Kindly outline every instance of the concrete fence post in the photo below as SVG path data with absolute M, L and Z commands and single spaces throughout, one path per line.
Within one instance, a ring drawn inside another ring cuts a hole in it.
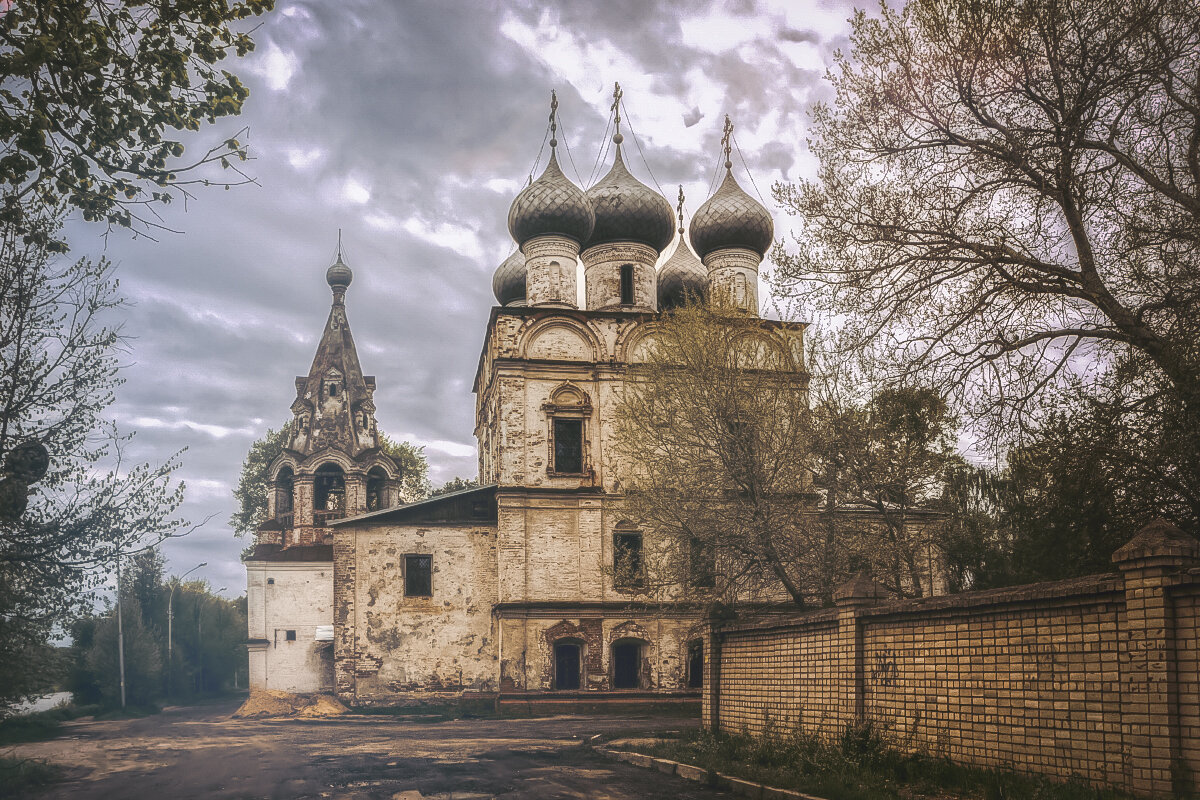
M 1179 755 L 1173 619 L 1169 588 L 1188 579 L 1185 571 L 1200 561 L 1200 542 L 1165 520 L 1159 519 L 1142 528 L 1133 539 L 1114 553 L 1113 560 L 1121 570 L 1125 593 L 1125 610 L 1121 640 L 1122 694 L 1121 713 L 1123 738 L 1127 755 L 1127 787 L 1135 793 L 1153 796 L 1170 796 L 1172 791 L 1172 763 Z
M 838 612 L 837 652 L 838 656 L 838 713 L 835 723 L 840 727 L 861 725 L 864 720 L 864 665 L 862 632 L 860 617 L 864 609 L 874 606 L 887 595 L 885 590 L 865 574 L 860 573 L 834 591 L 834 602 Z

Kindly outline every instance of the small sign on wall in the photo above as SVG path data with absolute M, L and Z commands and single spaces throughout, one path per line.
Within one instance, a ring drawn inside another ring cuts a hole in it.
M 319 625 L 321 626 L 316 626 L 314 640 L 317 641 L 333 641 L 334 637 L 334 625 Z

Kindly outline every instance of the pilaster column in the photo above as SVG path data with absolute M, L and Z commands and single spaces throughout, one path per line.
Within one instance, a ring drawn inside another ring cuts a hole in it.
M 1154 796 L 1172 796 L 1171 764 L 1179 755 L 1179 735 L 1177 713 L 1177 686 L 1175 672 L 1173 610 L 1169 590 L 1171 586 L 1188 580 L 1187 570 L 1200 560 L 1200 542 L 1165 520 L 1159 519 L 1142 528 L 1131 541 L 1114 553 L 1113 560 L 1121 571 L 1125 586 L 1125 604 L 1121 660 L 1122 729 L 1128 760 L 1127 788 L 1138 794 Z
M 861 725 L 864 720 L 864 676 L 862 631 L 860 617 L 865 610 L 875 605 L 887 595 L 886 591 L 865 574 L 860 573 L 834 591 L 834 602 L 838 612 L 838 627 L 836 648 L 838 655 L 838 709 L 836 721 L 838 727 L 828 733 L 837 733 L 840 727 Z

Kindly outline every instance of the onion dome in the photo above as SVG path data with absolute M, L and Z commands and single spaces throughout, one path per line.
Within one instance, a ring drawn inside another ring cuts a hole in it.
M 518 249 L 503 262 L 494 273 L 493 282 L 493 291 L 499 303 L 504 306 L 513 305 L 523 305 L 526 298 L 526 283 L 527 273 L 525 257 Z
M 326 275 L 327 284 L 335 291 L 345 291 L 351 283 L 353 278 L 353 274 L 350 268 L 343 262 L 339 244 L 339 250 L 336 262 L 328 268 Z
M 521 247 L 532 238 L 543 235 L 561 235 L 582 243 L 591 235 L 595 219 L 591 205 L 584 193 L 562 173 L 552 146 L 549 163 L 542 175 L 519 193 L 513 202 L 509 212 L 508 225 L 511 234 Z
M 622 137 L 619 133 L 613 137 L 617 144 L 615 160 L 609 172 L 586 192 L 595 214 L 595 227 L 583 248 L 610 242 L 636 242 L 648 245 L 661 253 L 670 243 L 674 234 L 674 221 L 671 207 L 663 196 L 634 178 L 623 162 L 620 144 Z
M 692 251 L 682 234 L 678 239 L 673 253 L 659 271 L 657 280 L 658 306 L 660 310 L 682 306 L 688 296 L 698 299 L 703 298 L 707 285 L 707 271 L 699 259 Z
M 737 183 L 727 165 L 727 175 L 718 190 L 700 207 L 693 217 L 690 229 L 690 240 L 695 251 L 702 259 L 714 251 L 729 248 L 746 248 L 764 256 L 773 241 L 773 223 L 770 213 L 758 202 L 745 193 Z

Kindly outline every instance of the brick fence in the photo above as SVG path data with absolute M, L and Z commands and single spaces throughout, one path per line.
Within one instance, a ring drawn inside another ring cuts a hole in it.
M 1113 556 L 1119 572 L 1071 580 L 901 602 L 889 599 L 870 579 L 856 578 L 837 591 L 835 609 L 764 616 L 711 626 L 707 634 L 703 719 L 707 729 L 738 733 L 839 732 L 848 725 L 870 722 L 883 728 L 898 746 L 947 757 L 961 763 L 1078 778 L 1146 795 L 1173 796 L 1173 779 L 1194 790 L 1200 771 L 1200 543 L 1167 522 L 1150 523 Z

